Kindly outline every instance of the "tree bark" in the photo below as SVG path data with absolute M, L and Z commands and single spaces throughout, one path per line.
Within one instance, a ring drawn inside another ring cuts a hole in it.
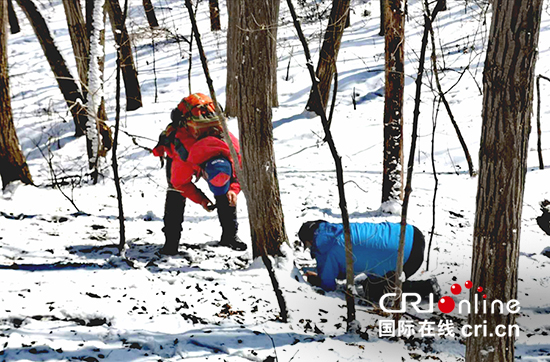
M 325 112 L 328 101 L 330 92 L 330 85 L 336 71 L 336 63 L 347 18 L 349 11 L 350 0 L 333 0 L 332 7 L 326 32 L 325 32 L 316 73 L 319 80 L 319 87 L 321 98 L 321 105 L 318 104 L 311 91 L 306 108 L 307 109 L 314 112 L 320 116 L 321 109 Z
M 17 0 L 17 2 L 25 13 L 31 24 L 54 74 L 59 87 L 72 114 L 75 124 L 75 130 L 76 136 L 82 136 L 86 121 L 86 112 L 83 103 L 83 98 L 79 89 L 52 37 L 45 21 L 33 2 L 30 0 Z
M 272 14 L 273 15 L 271 21 L 272 26 L 270 28 L 272 35 L 271 43 L 272 49 L 272 58 L 274 73 L 272 79 L 272 103 L 272 107 L 279 107 L 278 96 L 278 83 L 277 70 L 278 66 L 277 45 L 278 22 L 280 7 L 280 0 L 273 1 L 274 6 Z
M 118 0 L 107 0 L 106 4 L 109 17 L 116 44 L 120 47 L 120 51 L 116 53 L 120 58 L 122 74 L 125 86 L 126 100 L 126 111 L 132 111 L 142 107 L 142 97 L 136 69 L 134 63 L 131 44 L 126 26 L 122 19 L 123 15 Z
M 151 1 L 152 0 L 143 0 L 143 4 L 148 22 L 151 29 L 153 29 L 159 27 L 159 26 L 154 9 L 153 5 Z
M 486 294 L 487 305 L 497 299 L 505 304 L 517 297 L 518 262 L 524 187 L 527 165 L 528 142 L 532 109 L 535 66 L 543 1 L 495 0 L 484 71 L 483 86 L 482 134 L 479 156 L 480 169 L 479 173 L 473 241 L 472 274 L 473 287 L 470 296 L 470 304 L 475 307 L 475 294 L 478 300 L 483 300 L 482 294 Z M 493 332 L 488 336 L 471 336 L 466 341 L 466 362 L 487 362 L 514 361 L 514 334 L 499 338 Z M 494 331 L 497 325 L 512 326 L 515 322 L 515 313 L 497 313 L 489 315 L 470 313 L 468 324 L 473 325 L 483 325 L 487 320 L 487 331 Z M 475 293 L 478 287 L 483 287 L 483 293 Z
M 26 184 L 32 184 L 32 178 L 24 156 L 21 150 L 13 121 L 9 83 L 7 50 L 8 18 L 8 0 L 0 0 L 0 176 L 2 179 L 2 188 L 4 189 L 9 183 L 19 180 Z
M 63 0 L 63 4 L 65 11 L 69 33 L 74 54 L 76 60 L 76 64 L 80 81 L 83 98 L 86 99 L 87 95 L 88 71 L 88 58 L 89 46 L 85 22 L 80 1 L 68 0 Z
M 380 10 L 380 26 L 379 35 L 381 36 L 385 36 L 385 13 L 386 1 L 388 0 L 379 0 Z
M 237 96 L 238 92 L 239 79 L 237 77 L 237 63 L 240 58 L 241 54 L 242 45 L 238 43 L 237 33 L 239 18 L 239 1 L 227 1 L 228 17 L 227 50 L 227 67 L 226 90 L 226 99 L 224 112 L 229 117 L 233 117 L 237 116 L 237 112 L 240 104 L 239 100 Z
M 11 0 L 8 0 L 8 5 L 7 3 L 8 9 L 8 16 L 11 34 L 16 34 L 20 32 L 20 28 L 19 24 L 18 19 L 14 10 L 13 5 Z
M 384 117 L 384 146 L 383 169 L 382 203 L 393 202 L 399 202 L 403 196 L 403 155 L 402 151 L 403 143 L 402 137 L 403 129 L 403 101 L 404 79 L 404 46 L 405 42 L 404 27 L 405 26 L 401 0 L 385 0 L 386 4 L 385 13 L 385 94 Z
M 239 1 L 228 1 L 227 4 L 229 20 L 228 23 L 227 48 L 228 46 L 226 93 L 226 102 L 224 111 L 228 117 L 235 117 L 239 114 L 242 101 L 239 97 L 239 90 L 240 82 L 238 74 L 238 70 L 242 56 L 241 54 L 243 45 L 237 35 L 241 15 Z M 271 85 L 271 107 L 278 107 L 277 72 L 278 59 L 276 54 L 277 26 L 280 4 L 280 0 L 268 0 L 272 7 L 266 25 L 266 31 L 270 37 L 266 42 L 266 46 L 270 47 L 269 52 L 271 55 L 271 67 L 275 70 L 271 73 L 262 76 L 269 76 Z
M 219 4 L 218 0 L 209 0 L 210 21 L 211 27 L 211 31 L 219 31 L 221 30 L 221 26 L 219 10 Z
M 539 165 L 539 169 L 543 170 L 545 168 L 543 159 L 542 150 L 542 135 L 540 117 L 541 100 L 540 95 L 540 80 L 541 78 L 550 82 L 550 78 L 540 75 L 536 78 L 537 96 L 537 123 L 536 121 L 537 127 L 537 150 Z
M 273 67 L 272 54 L 274 41 L 270 27 L 273 23 L 276 0 L 271 0 L 258 2 L 253 0 L 240 0 L 237 7 L 239 21 L 236 34 L 237 40 L 242 45 L 237 64 L 236 75 L 239 82 L 237 97 L 242 103 L 237 115 L 243 160 L 244 188 L 247 192 L 247 201 L 254 257 L 264 254 L 264 250 L 271 255 L 280 255 L 280 243 L 287 239 L 277 176 L 273 143 L 272 108 L 272 79 L 276 71 Z

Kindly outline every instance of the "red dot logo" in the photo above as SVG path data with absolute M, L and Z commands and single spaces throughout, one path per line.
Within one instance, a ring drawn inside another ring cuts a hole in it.
M 449 313 L 453 311 L 455 307 L 455 303 L 453 299 L 448 296 L 444 296 L 446 297 L 443 297 L 439 300 L 438 305 L 439 310 L 443 313 Z
M 451 293 L 455 295 L 460 294 L 462 290 L 461 286 L 458 284 L 453 284 L 451 287 Z
M 487 297 L 486 293 L 485 295 L 484 293 L 483 298 L 486 299 Z
M 465 282 L 465 286 L 467 289 L 471 289 L 473 285 L 473 283 L 469 280 Z
M 479 293 L 483 292 L 483 287 L 479 286 L 477 289 L 477 292 L 481 292 Z

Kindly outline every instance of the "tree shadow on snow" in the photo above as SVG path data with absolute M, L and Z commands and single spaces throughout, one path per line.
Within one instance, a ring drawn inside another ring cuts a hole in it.
M 93 340 L 86 341 L 90 346 L 75 350 L 66 351 L 61 348 L 56 349 L 48 345 L 38 345 L 6 348 L 0 352 L 0 360 L 11 361 L 75 360 L 94 362 L 102 360 L 109 361 L 129 361 L 142 360 L 144 356 L 157 356 L 161 358 L 170 358 L 174 357 L 191 358 L 210 357 L 214 354 L 226 355 L 227 357 L 236 356 L 247 359 L 264 361 L 275 355 L 277 349 L 286 346 L 315 342 L 322 343 L 325 339 L 325 335 L 312 335 L 293 333 L 281 333 L 267 334 L 252 327 L 243 326 L 231 328 L 207 326 L 201 329 L 194 329 L 178 334 L 170 334 L 140 331 L 127 331 L 123 333 L 117 333 L 119 340 L 102 341 L 101 344 L 108 343 L 110 348 L 93 347 Z M 63 344 L 62 336 L 57 337 L 54 333 L 48 336 L 54 346 Z M 112 345 L 120 345 L 113 349 Z M 18 332 L 24 335 L 24 330 Z M 294 347 L 299 350 L 300 346 Z

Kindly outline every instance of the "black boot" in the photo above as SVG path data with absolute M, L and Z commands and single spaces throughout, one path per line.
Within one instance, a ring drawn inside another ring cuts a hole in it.
M 161 254 L 170 255 L 176 255 L 178 251 L 182 228 L 182 223 L 184 218 L 185 200 L 186 200 L 178 191 L 169 190 L 166 195 L 164 215 L 164 226 L 162 230 L 165 235 L 165 243 L 163 247 L 160 251 Z
M 219 244 L 221 246 L 226 246 L 239 251 L 247 250 L 247 245 L 237 236 L 238 226 L 236 210 L 236 207 L 230 206 L 226 195 L 215 196 L 218 216 L 222 229 L 222 235 Z

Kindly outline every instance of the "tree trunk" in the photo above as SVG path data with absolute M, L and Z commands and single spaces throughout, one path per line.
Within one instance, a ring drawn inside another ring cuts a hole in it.
M 277 45 L 278 22 L 280 6 L 280 0 L 273 1 L 274 6 L 272 14 L 272 20 L 270 29 L 272 33 L 272 39 L 271 43 L 272 49 L 272 58 L 274 73 L 272 79 L 272 107 L 279 107 L 278 96 L 278 83 L 277 70 L 278 66 Z
M 99 127 L 101 101 L 103 96 L 100 72 L 100 64 L 103 53 L 101 46 L 101 32 L 103 27 L 104 5 L 104 0 L 86 0 L 86 7 L 87 31 L 89 36 L 90 42 L 88 85 L 88 120 L 86 124 L 87 148 L 89 167 L 92 171 L 92 179 L 95 184 L 98 178 L 98 172 L 100 144 Z
M 11 34 L 16 34 L 20 32 L 20 28 L 19 24 L 18 19 L 14 10 L 13 5 L 11 0 L 8 0 L 8 5 L 7 3 L 8 9 L 8 14 L 10 29 Z
M 240 101 L 238 98 L 238 92 L 239 80 L 237 77 L 238 62 L 241 58 L 242 45 L 238 41 L 237 33 L 239 20 L 239 1 L 227 1 L 228 17 L 227 48 L 227 67 L 226 90 L 226 99 L 224 112 L 229 117 L 235 117 L 239 108 Z
M 350 0 L 333 0 L 333 3 L 326 32 L 325 33 L 318 64 L 316 74 L 319 79 L 319 88 L 321 95 L 321 105 L 318 104 L 311 91 L 310 96 L 305 109 L 316 112 L 319 116 L 321 108 L 325 112 L 330 93 L 330 85 L 336 71 L 336 63 L 343 33 L 345 28 L 346 21 L 349 11 Z
M 32 184 L 32 180 L 30 172 L 24 156 L 21 150 L 13 121 L 11 105 L 11 100 L 9 84 L 7 49 L 8 13 L 8 0 L 0 0 L 0 176 L 2 179 L 2 188 L 4 189 L 10 182 L 19 180 L 27 184 Z
M 140 86 L 137 75 L 137 72 L 134 63 L 131 45 L 127 29 L 122 20 L 123 16 L 118 0 L 107 0 L 106 4 L 109 17 L 116 44 L 120 47 L 120 51 L 117 53 L 120 58 L 122 74 L 125 86 L 126 100 L 126 111 L 132 111 L 142 107 L 142 100 Z
M 17 0 L 17 2 L 25 13 L 31 24 L 54 74 L 59 87 L 72 114 L 75 124 L 75 130 L 76 136 L 82 136 L 86 121 L 86 111 L 82 104 L 83 98 L 79 89 L 53 39 L 51 35 L 44 19 L 34 4 L 31 0 Z
M 219 10 L 219 4 L 218 0 L 209 0 L 210 20 L 211 27 L 211 31 L 220 31 L 221 29 L 220 17 Z
M 67 0 L 63 0 L 63 4 L 65 11 L 69 33 L 73 50 L 75 56 L 78 73 L 80 81 L 83 98 L 86 99 L 87 95 L 88 71 L 88 58 L 89 46 L 85 22 L 80 1 Z
M 240 19 L 238 18 L 240 15 L 238 1 L 228 1 L 227 4 L 229 20 L 228 23 L 227 46 L 228 47 L 226 93 L 226 102 L 224 111 L 228 117 L 236 117 L 240 111 L 239 109 L 242 103 L 238 96 L 239 92 L 239 80 L 237 74 L 237 69 L 242 58 L 242 44 L 237 36 L 237 29 Z M 280 0 L 270 0 L 270 3 L 273 7 L 269 15 L 271 18 L 267 30 L 271 37 L 268 41 L 270 48 L 272 67 L 275 71 L 271 76 L 272 87 L 271 91 L 271 107 L 278 107 L 277 72 L 278 60 L 276 51 L 277 29 L 278 15 L 279 17 Z
M 98 116 L 100 120 L 107 121 L 106 106 L 105 107 L 104 89 L 105 51 L 105 35 L 106 13 L 105 0 L 102 0 L 103 4 L 102 9 L 101 26 L 99 34 L 100 34 L 99 40 L 100 50 L 100 56 L 98 57 L 99 71 L 99 76 L 101 88 L 101 99 L 98 112 Z
M 253 0 L 233 1 L 239 3 L 236 7 L 238 11 L 238 25 L 236 35 L 238 43 L 243 45 L 236 63 L 241 65 L 236 71 L 239 84 L 237 96 L 242 104 L 238 113 L 239 130 L 243 160 L 244 181 L 245 186 L 254 257 L 264 254 L 264 250 L 271 255 L 280 255 L 280 244 L 287 239 L 277 177 L 273 144 L 272 107 L 272 80 L 277 70 L 273 68 L 272 55 L 274 39 L 270 30 L 274 18 L 275 0 L 258 2 Z
M 482 294 L 486 294 L 487 306 L 495 300 L 500 300 L 505 304 L 517 297 L 518 262 L 524 187 L 527 165 L 528 141 L 531 119 L 535 66 L 543 1 L 495 0 L 484 71 L 483 86 L 482 132 L 479 159 L 480 166 L 474 228 L 472 267 L 473 288 L 470 294 L 470 304 L 475 307 L 475 294 L 478 300 L 483 300 Z M 486 325 L 489 336 L 471 336 L 466 341 L 466 361 L 487 362 L 514 361 L 514 333 L 499 338 L 494 332 L 497 325 L 512 326 L 515 322 L 515 313 L 497 313 L 489 315 L 470 313 L 468 324 L 473 325 Z M 483 287 L 483 293 L 475 293 L 478 287 Z
M 151 29 L 153 29 L 159 27 L 159 26 L 151 0 L 143 0 L 143 4 L 148 22 Z
M 385 17 L 386 21 L 385 28 L 385 95 L 384 118 L 384 143 L 382 204 L 395 202 L 399 203 L 403 196 L 403 155 L 402 151 L 403 143 L 402 137 L 403 129 L 403 101 L 404 79 L 404 46 L 405 42 L 404 27 L 405 26 L 401 0 L 386 0 Z M 390 206 L 386 211 L 392 211 Z
M 385 13 L 386 1 L 388 0 L 379 0 L 380 10 L 380 27 L 379 34 L 380 36 L 384 36 L 385 34 Z

